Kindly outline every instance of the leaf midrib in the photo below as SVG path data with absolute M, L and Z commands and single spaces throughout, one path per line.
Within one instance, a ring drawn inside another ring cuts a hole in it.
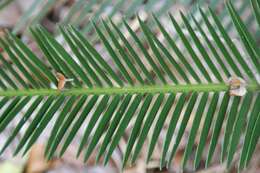
M 44 96 L 59 95 L 63 94 L 64 95 L 100 95 L 107 94 L 105 95 L 122 94 L 143 94 L 148 93 L 152 94 L 161 93 L 178 93 L 201 92 L 219 92 L 226 91 L 230 90 L 228 84 L 223 83 L 213 84 L 215 83 L 212 83 L 208 84 L 190 84 L 168 85 L 138 86 L 115 87 L 101 88 L 95 87 L 97 88 L 79 88 L 65 89 L 61 91 L 54 89 L 36 89 L 8 90 L 1 90 L 0 92 L 0 96 L 5 96 L 9 97 L 18 96 L 36 96 L 40 95 Z M 257 83 L 253 83 L 246 86 L 249 91 L 260 91 L 260 85 L 256 84 Z

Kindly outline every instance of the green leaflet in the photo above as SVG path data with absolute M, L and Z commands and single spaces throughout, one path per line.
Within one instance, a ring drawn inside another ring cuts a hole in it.
M 214 93 L 214 94 L 208 108 L 207 112 L 205 116 L 206 116 L 203 124 L 202 131 L 200 135 L 199 143 L 196 151 L 194 163 L 194 168 L 197 168 L 199 165 L 202 155 L 203 150 L 206 144 L 206 141 L 209 133 L 210 127 L 212 123 L 213 118 L 217 105 L 219 97 L 219 95 L 218 93 Z
M 143 128 L 140 134 L 137 142 L 135 148 L 134 153 L 132 159 L 132 163 L 134 163 L 136 161 L 137 157 L 140 152 L 143 145 L 145 141 L 146 136 L 147 136 L 153 122 L 163 100 L 164 96 L 163 94 L 160 94 L 157 98 L 153 105 L 153 106 L 150 111 L 143 125 Z
M 230 97 L 228 93 L 225 93 L 222 100 L 217 117 L 216 121 L 213 123 L 215 123 L 213 129 L 213 133 L 211 137 L 211 140 L 207 158 L 206 162 L 206 166 L 208 166 L 209 165 L 216 147 L 217 143 L 223 123 L 227 110 L 228 105 L 229 103 Z
M 170 167 L 171 162 L 176 153 L 178 147 L 180 143 L 181 139 L 183 135 L 188 122 L 190 118 L 191 113 L 195 104 L 198 94 L 197 93 L 193 93 L 188 104 L 186 108 L 185 113 L 183 116 L 182 121 L 180 125 L 179 132 L 178 130 L 177 136 L 174 143 L 172 150 L 170 153 L 170 154 L 168 161 L 168 165 L 166 166 Z
M 242 152 L 240 158 L 239 166 L 241 170 L 242 169 L 245 168 L 246 164 L 246 158 L 247 160 L 249 154 L 252 150 L 252 148 L 249 148 L 253 145 L 250 142 L 251 142 L 250 140 L 252 139 L 252 135 L 255 129 L 254 128 L 256 125 L 257 120 L 260 110 L 259 106 L 257 106 L 260 100 L 260 96 L 258 93 L 258 95 L 253 106 L 252 115 L 249 120 L 247 125 L 245 139 L 244 137 L 244 142 Z M 251 149 L 251 151 L 248 150 Z M 249 145 L 251 144 L 251 146 Z M 247 162 L 248 164 L 248 161 Z
M 99 161 L 101 156 L 103 155 L 110 142 L 113 135 L 114 134 L 117 127 L 117 126 L 123 117 L 123 113 L 125 112 L 130 101 L 132 97 L 131 95 L 127 95 L 122 102 L 119 108 L 118 109 L 117 113 L 116 113 L 111 121 L 111 123 L 108 129 L 104 139 L 99 150 L 99 152 L 96 158 L 98 158 L 95 160 Z
M 182 94 L 180 97 L 178 102 L 172 115 L 172 117 L 170 121 L 170 125 L 169 125 L 165 139 L 163 146 L 163 149 L 160 163 L 160 167 L 163 168 L 165 165 L 167 154 L 168 149 L 173 136 L 174 130 L 175 132 L 176 125 L 179 119 L 180 115 L 181 112 L 186 100 L 186 94 Z
M 250 104 L 247 104 L 251 101 L 252 97 L 252 93 L 248 93 L 244 98 L 244 99 L 241 106 L 240 111 L 237 118 L 236 119 L 233 129 L 233 132 L 230 141 L 229 150 L 227 156 L 227 167 L 230 167 L 231 162 L 237 146 L 241 135 L 242 129 L 244 122 L 244 118 L 245 120 L 250 107 Z
M 93 96 L 89 101 L 85 107 L 84 107 L 82 112 L 79 118 L 78 119 L 73 125 L 72 129 L 66 139 L 60 153 L 60 156 L 62 156 L 66 150 L 69 145 L 72 141 L 75 135 L 83 123 L 89 113 L 91 109 L 95 104 L 98 98 L 97 96 Z
M 192 125 L 190 132 L 190 134 L 188 140 L 187 146 L 185 150 L 182 164 L 184 168 L 186 164 L 188 159 L 189 155 L 191 155 L 192 150 L 192 146 L 194 145 L 196 134 L 200 124 L 201 118 L 202 120 L 202 115 L 206 105 L 206 103 L 208 99 L 208 93 L 204 93 L 202 96 L 202 97 L 198 106 L 196 114 L 194 119 Z

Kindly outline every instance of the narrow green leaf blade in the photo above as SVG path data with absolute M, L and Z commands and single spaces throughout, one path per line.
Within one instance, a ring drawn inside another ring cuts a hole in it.
M 194 119 L 192 123 L 192 126 L 190 130 L 190 134 L 188 138 L 188 142 L 186 146 L 184 154 L 182 163 L 183 167 L 184 168 L 188 160 L 188 158 L 191 154 L 192 150 L 195 140 L 196 134 L 200 125 L 200 124 L 205 107 L 208 100 L 208 93 L 204 93 L 202 96 L 202 97 L 198 106 L 197 111 L 195 115 Z

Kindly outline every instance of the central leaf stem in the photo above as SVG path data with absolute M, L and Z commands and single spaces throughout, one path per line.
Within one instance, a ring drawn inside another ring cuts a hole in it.
M 226 84 L 222 83 L 223 84 L 196 84 L 174 85 L 158 85 L 148 86 L 150 85 L 142 86 L 128 86 L 124 87 L 96 88 L 98 87 L 92 88 L 79 88 L 65 89 L 61 91 L 54 89 L 39 89 L 17 90 L 4 90 L 6 91 L 1 90 L 0 92 L 0 96 L 6 96 L 10 97 L 17 96 L 36 96 L 40 95 L 44 96 L 59 95 L 63 94 L 66 95 L 101 95 L 108 94 L 106 95 L 123 94 L 143 94 L 148 93 L 152 94 L 163 93 L 178 93 L 201 92 L 217 92 L 228 91 L 230 87 Z M 250 91 L 260 91 L 260 86 L 257 84 L 249 84 L 251 85 L 247 85 L 247 89 Z

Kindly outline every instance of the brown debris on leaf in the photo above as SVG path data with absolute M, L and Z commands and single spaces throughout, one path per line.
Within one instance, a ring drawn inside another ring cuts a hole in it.
M 63 74 L 58 72 L 57 74 L 56 72 L 56 76 L 58 81 L 57 89 L 59 90 L 63 90 L 65 86 L 66 82 L 70 82 L 74 80 L 72 79 L 67 79 Z
M 230 96 L 239 96 L 241 97 L 245 95 L 247 91 L 246 87 L 246 83 L 245 80 L 239 77 L 231 77 L 229 80 L 230 91 L 229 89 Z
M 62 90 L 64 88 L 66 81 L 66 80 L 65 76 L 61 73 L 57 73 L 56 76 L 57 76 L 58 84 L 57 86 L 58 90 Z

